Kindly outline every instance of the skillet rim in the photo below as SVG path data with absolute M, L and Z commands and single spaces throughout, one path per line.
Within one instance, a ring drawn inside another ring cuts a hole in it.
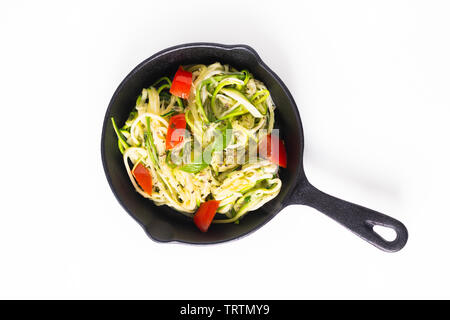
M 120 83 L 114 92 L 106 109 L 102 127 L 101 144 L 101 155 L 103 168 L 109 185 L 115 197 L 124 210 L 140 225 L 151 239 L 156 242 L 166 243 L 170 242 L 197 245 L 205 245 L 222 243 L 240 239 L 258 230 L 271 220 L 283 209 L 291 204 L 287 201 L 294 192 L 299 183 L 307 181 L 304 171 L 303 163 L 304 141 L 303 127 L 297 105 L 292 95 L 286 85 L 276 73 L 264 62 L 255 49 L 245 44 L 236 44 L 232 45 L 209 42 L 193 42 L 172 46 L 159 51 L 144 60 L 131 70 Z M 295 120 L 300 129 L 295 133 L 299 135 L 300 149 L 299 161 L 294 172 L 294 180 L 289 186 L 279 207 L 270 212 L 262 222 L 240 234 L 228 238 L 215 241 L 205 241 L 199 242 L 180 239 L 175 236 L 164 239 L 154 236 L 148 229 L 145 223 L 139 220 L 135 215 L 122 201 L 112 181 L 107 164 L 105 145 L 106 128 L 109 121 L 112 106 L 122 88 L 136 73 L 148 63 L 155 60 L 164 55 L 177 51 L 189 48 L 195 48 L 198 47 L 206 47 L 221 50 L 228 50 L 243 49 L 249 52 L 256 60 L 257 64 L 265 70 L 280 86 L 284 94 L 288 100 L 295 116 Z

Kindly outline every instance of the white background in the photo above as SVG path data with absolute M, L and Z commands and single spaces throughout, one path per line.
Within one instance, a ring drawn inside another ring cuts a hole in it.
M 449 210 L 450 32 L 450 7 L 447 1 L 171 1 L 82 1 L 66 2 L 2 1 L 0 5 L 0 96 L 2 136 L 0 166 L 0 298 L 144 298 L 148 299 L 191 298 L 221 299 L 368 298 L 450 298 Z M 255 48 L 264 60 L 287 84 L 298 104 L 304 127 L 305 143 L 305 171 L 313 184 L 329 193 L 391 215 L 405 223 L 410 233 L 409 242 L 401 252 L 390 254 L 376 249 L 313 209 L 300 206 L 290 206 L 260 230 L 238 241 L 212 246 L 196 246 L 153 243 L 119 205 L 108 186 L 101 163 L 100 139 L 103 116 L 114 90 L 131 69 L 155 52 L 173 45 L 198 41 L 206 41 L 230 44 L 245 43 Z

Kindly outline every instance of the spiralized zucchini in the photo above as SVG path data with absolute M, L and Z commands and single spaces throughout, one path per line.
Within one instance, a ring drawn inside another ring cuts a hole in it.
M 144 88 L 137 99 L 136 104 L 128 119 L 120 130 L 112 118 L 114 129 L 118 137 L 118 147 L 123 156 L 124 165 L 133 186 L 143 197 L 153 200 L 156 205 L 167 205 L 191 218 L 202 202 L 210 200 L 220 200 L 220 206 L 213 222 L 218 223 L 238 222 L 246 213 L 257 209 L 278 195 L 282 184 L 278 176 L 278 165 L 258 157 L 254 158 L 250 156 L 263 136 L 271 133 L 274 125 L 274 112 L 275 106 L 265 85 L 246 70 L 239 71 L 228 65 L 215 63 L 210 65 L 200 65 L 186 66 L 185 70 L 192 72 L 193 78 L 189 99 L 183 100 L 169 93 L 171 81 L 168 77 L 164 77 L 155 82 L 150 88 Z M 170 151 L 166 150 L 166 139 L 170 117 L 184 112 L 187 125 L 184 140 Z M 135 180 L 132 171 L 140 162 L 148 169 L 152 178 L 152 194 L 146 193 Z M 193 151 L 196 147 L 202 151 L 203 157 L 199 160 Z M 187 163 L 193 159 L 195 163 Z

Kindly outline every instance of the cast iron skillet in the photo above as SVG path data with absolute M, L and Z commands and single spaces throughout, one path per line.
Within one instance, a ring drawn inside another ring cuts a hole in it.
M 266 223 L 285 207 L 289 205 L 300 204 L 313 207 L 335 220 L 362 238 L 380 249 L 393 252 L 399 250 L 406 244 L 408 235 L 407 230 L 401 222 L 388 216 L 370 209 L 335 198 L 315 188 L 306 178 L 303 167 L 303 134 L 301 121 L 295 101 L 281 79 L 263 62 L 254 49 L 246 45 L 226 45 L 210 43 L 191 43 L 168 48 L 152 56 L 140 64 L 124 79 L 115 92 L 107 109 L 103 125 L 101 151 L 104 169 L 111 189 L 122 206 L 144 229 L 152 239 L 162 242 L 175 241 L 194 244 L 209 244 L 222 242 L 238 238 L 256 230 Z M 130 182 L 123 164 L 122 157 L 117 147 L 117 140 L 110 120 L 113 116 L 118 124 L 124 123 L 143 87 L 147 87 L 160 77 L 174 74 L 179 65 L 199 63 L 206 64 L 218 62 L 232 65 L 238 69 L 248 69 L 258 79 L 264 82 L 270 91 L 277 108 L 276 113 L 276 125 L 280 130 L 281 137 L 285 141 L 288 157 L 287 169 L 281 169 L 282 188 L 278 196 L 258 210 L 246 215 L 239 224 L 212 224 L 207 233 L 200 232 L 191 220 L 167 206 L 157 206 L 137 193 Z M 394 229 L 396 233 L 396 239 L 388 242 L 372 229 L 376 224 Z

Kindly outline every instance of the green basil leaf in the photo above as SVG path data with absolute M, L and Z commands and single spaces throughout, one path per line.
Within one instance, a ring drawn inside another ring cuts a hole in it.
M 180 170 L 190 173 L 197 173 L 206 168 L 209 165 L 206 163 L 192 163 L 190 164 L 186 164 L 181 167 Z

